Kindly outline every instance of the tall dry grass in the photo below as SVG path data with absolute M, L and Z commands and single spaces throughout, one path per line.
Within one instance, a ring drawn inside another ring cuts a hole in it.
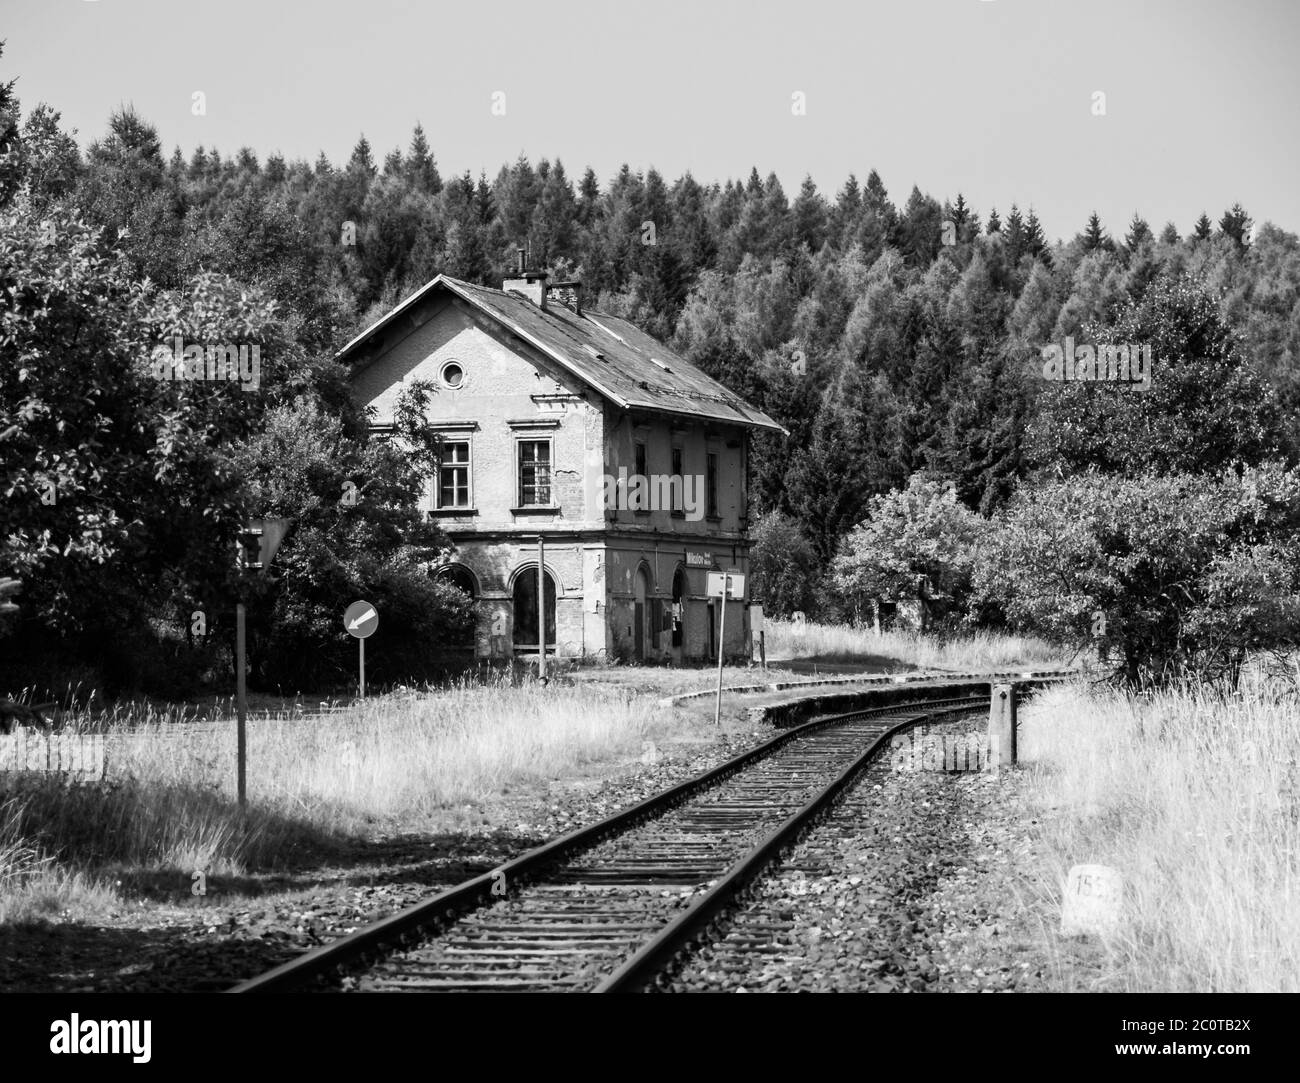
M 1027 798 L 1039 819 L 1048 857 L 1046 874 L 1034 888 L 1057 916 L 1068 869 L 1075 864 L 1105 863 L 1118 869 L 1126 881 L 1125 921 L 1118 934 L 1105 942 L 1103 970 L 1077 964 L 1075 950 L 1045 929 L 1045 941 L 1054 946 L 1059 988 L 1136 991 L 1298 991 L 1300 987 L 1300 719 L 1294 691 L 1258 683 L 1228 701 L 1203 690 L 1129 697 L 1114 693 L 1093 695 L 1079 686 L 1048 691 L 1022 711 L 1020 757 L 1029 769 Z
M 108 728 L 108 785 L 70 786 L 39 777 L 8 782 L 0 810 L 0 907 L 19 890 L 69 872 L 115 874 L 120 871 L 167 870 L 234 876 L 291 863 L 304 848 L 325 852 L 365 829 L 420 830 L 447 807 L 481 802 L 517 787 L 580 771 L 586 764 L 639 757 L 645 741 L 665 741 L 686 728 L 703 726 L 694 716 L 656 710 L 653 700 L 592 688 L 559 684 L 514 686 L 501 680 L 489 685 L 464 685 L 436 693 L 383 696 L 323 719 L 259 719 L 248 722 L 248 811 L 242 814 L 235 800 L 236 742 L 234 723 L 174 723 L 156 712 L 142 721 Z
M 75 905 L 78 916 L 84 917 L 104 912 L 111 903 L 113 894 L 107 886 L 81 870 L 62 866 L 21 834 L 21 798 L 12 796 L 0 803 L 0 925 L 30 921 L 61 913 Z
M 768 654 L 771 658 L 812 659 L 827 663 L 847 663 L 870 661 L 890 663 L 899 668 L 970 670 L 1025 665 L 1069 665 L 1068 655 L 1036 638 L 977 631 L 961 636 L 924 636 L 913 632 L 883 631 L 878 635 L 870 628 L 808 623 L 800 627 L 788 621 L 769 620 L 765 622 Z

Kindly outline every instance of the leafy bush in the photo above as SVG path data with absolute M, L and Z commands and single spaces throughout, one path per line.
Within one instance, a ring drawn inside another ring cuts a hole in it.
M 755 526 L 750 559 L 752 582 L 751 596 L 764 604 L 766 614 L 778 619 L 785 618 L 795 611 L 808 611 L 814 605 L 817 573 L 815 553 L 795 521 L 778 511 L 772 511 L 760 518 Z
M 871 498 L 867 519 L 849 533 L 832 565 L 833 582 L 839 591 L 855 605 L 913 599 L 926 594 L 944 599 L 954 608 L 963 605 L 969 592 L 975 545 L 983 530 L 980 518 L 959 502 L 954 486 L 914 474 L 906 489 Z
M 1014 623 L 1051 641 L 1081 647 L 1094 640 L 1129 685 L 1189 676 L 1235 682 L 1248 651 L 1285 650 L 1300 642 L 1300 565 L 1297 532 L 1300 525 L 1300 474 L 1272 465 L 1261 471 L 1227 472 L 1216 478 L 1185 475 L 1132 479 L 1090 473 L 1020 490 L 985 537 L 981 559 L 975 566 L 976 591 L 999 602 Z

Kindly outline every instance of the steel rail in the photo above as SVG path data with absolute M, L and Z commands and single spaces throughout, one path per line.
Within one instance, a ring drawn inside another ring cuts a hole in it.
M 924 712 L 900 722 L 880 735 L 830 783 L 754 847 L 708 890 L 692 902 L 688 908 L 642 946 L 592 991 L 598 993 L 639 991 L 666 967 L 713 919 L 734 902 L 750 881 L 754 879 L 825 812 L 870 763 L 888 740 L 903 731 L 932 720 L 939 714 L 967 713 L 983 704 L 972 697 L 971 704 Z

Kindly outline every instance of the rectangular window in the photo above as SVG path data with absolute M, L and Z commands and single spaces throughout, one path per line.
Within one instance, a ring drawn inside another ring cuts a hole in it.
M 518 447 L 519 506 L 550 506 L 552 502 L 551 473 L 551 440 L 520 440 Z
M 673 513 L 684 513 L 684 497 L 683 493 L 684 479 L 684 456 L 683 449 L 679 447 L 672 447 L 672 465 L 671 470 L 673 498 Z
M 628 502 L 629 509 L 636 513 L 648 515 L 652 509 L 652 505 L 647 470 L 647 451 L 645 442 L 637 441 L 634 445 L 634 467 L 633 476 L 647 479 L 640 483 L 629 482 L 637 486 L 629 489 Z
M 467 508 L 471 506 L 470 476 L 470 445 L 468 441 L 444 441 L 442 445 L 442 456 L 438 474 L 437 508 Z
M 706 491 L 707 495 L 707 517 L 718 518 L 718 455 L 710 453 L 707 457 Z

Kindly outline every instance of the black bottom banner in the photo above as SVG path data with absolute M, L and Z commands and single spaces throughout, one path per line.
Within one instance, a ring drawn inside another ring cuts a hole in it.
M 580 1058 L 618 1072 L 659 1067 L 742 1066 L 752 1061 L 774 1069 L 773 1056 L 808 1068 L 835 1067 L 856 1056 L 860 1063 L 919 1067 L 916 1057 L 950 1068 L 974 1058 L 1031 1057 L 1040 1070 L 1117 1065 L 1176 1065 L 1180 1074 L 1195 1062 L 1223 1072 L 1256 1072 L 1281 1065 L 1295 1042 L 1296 997 L 1255 995 L 737 995 L 567 997 L 540 995 L 202 995 L 11 995 L 0 1000 L 8 1064 L 99 1072 L 105 1068 L 134 1072 L 292 1069 L 406 1071 L 416 1063 L 432 1069 L 435 1050 L 452 1070 L 540 1070 L 541 1057 L 552 1062 L 549 1071 Z

